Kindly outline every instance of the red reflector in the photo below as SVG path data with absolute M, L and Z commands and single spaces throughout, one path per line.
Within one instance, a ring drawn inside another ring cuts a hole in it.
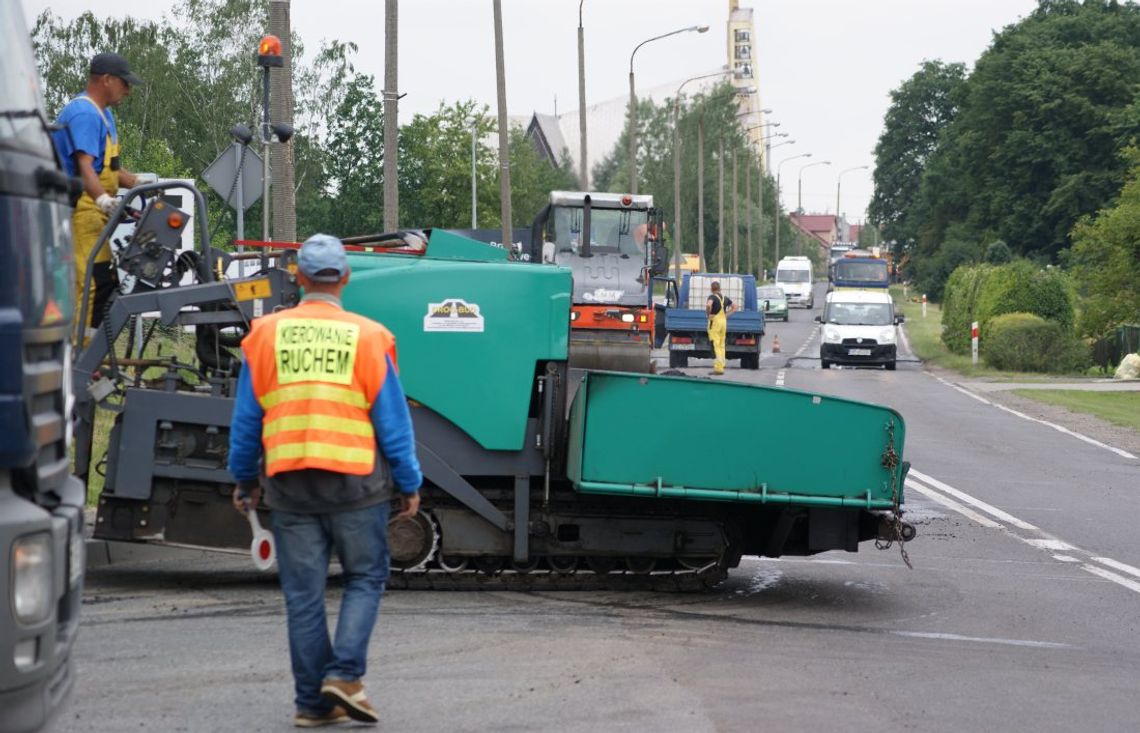
M 671 342 L 678 344 L 686 344 L 693 343 L 693 339 L 691 337 L 687 337 L 671 336 Z
M 263 560 L 268 560 L 271 553 L 271 546 L 269 541 L 263 539 L 258 546 L 258 555 Z
M 756 342 L 755 339 L 749 338 L 741 338 L 735 340 L 734 343 L 738 345 L 755 345 Z
M 182 215 L 178 212 L 171 212 L 168 217 L 168 225 L 175 230 L 181 228 L 183 221 Z
M 622 206 L 629 206 L 632 202 L 632 197 L 629 195 L 624 195 L 621 200 Z

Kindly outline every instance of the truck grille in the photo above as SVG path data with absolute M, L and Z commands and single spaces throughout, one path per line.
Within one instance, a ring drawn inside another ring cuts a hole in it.
M 67 369 L 68 329 L 64 326 L 24 329 L 24 393 L 36 455 L 33 465 L 22 472 L 21 481 L 26 484 L 23 488 L 42 493 L 61 488 L 69 475 L 69 458 L 66 441 L 67 408 L 63 388 Z
M 875 339 L 867 338 L 846 338 L 842 340 L 842 345 L 846 346 L 863 347 L 872 347 L 877 345 L 877 341 Z

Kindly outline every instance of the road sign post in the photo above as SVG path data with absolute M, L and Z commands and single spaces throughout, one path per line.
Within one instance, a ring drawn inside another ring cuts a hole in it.
M 923 293 L 922 298 L 922 317 L 926 319 L 927 313 L 927 297 L 925 293 Z
M 975 367 L 978 363 L 979 345 L 979 326 L 978 322 L 972 322 L 971 327 L 971 345 L 972 363 Z

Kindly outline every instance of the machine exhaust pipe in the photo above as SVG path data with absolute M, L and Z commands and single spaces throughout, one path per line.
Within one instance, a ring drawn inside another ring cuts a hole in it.
M 881 541 L 888 542 L 900 541 L 901 542 L 909 542 L 915 538 L 917 534 L 915 526 L 909 523 L 893 517 L 881 517 L 878 525 L 878 529 L 876 539 Z

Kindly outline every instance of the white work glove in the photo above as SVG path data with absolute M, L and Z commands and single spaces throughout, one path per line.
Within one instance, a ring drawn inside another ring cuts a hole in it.
M 103 192 L 95 201 L 97 207 L 101 210 L 103 214 L 109 217 L 116 206 L 116 199 L 108 194 Z

